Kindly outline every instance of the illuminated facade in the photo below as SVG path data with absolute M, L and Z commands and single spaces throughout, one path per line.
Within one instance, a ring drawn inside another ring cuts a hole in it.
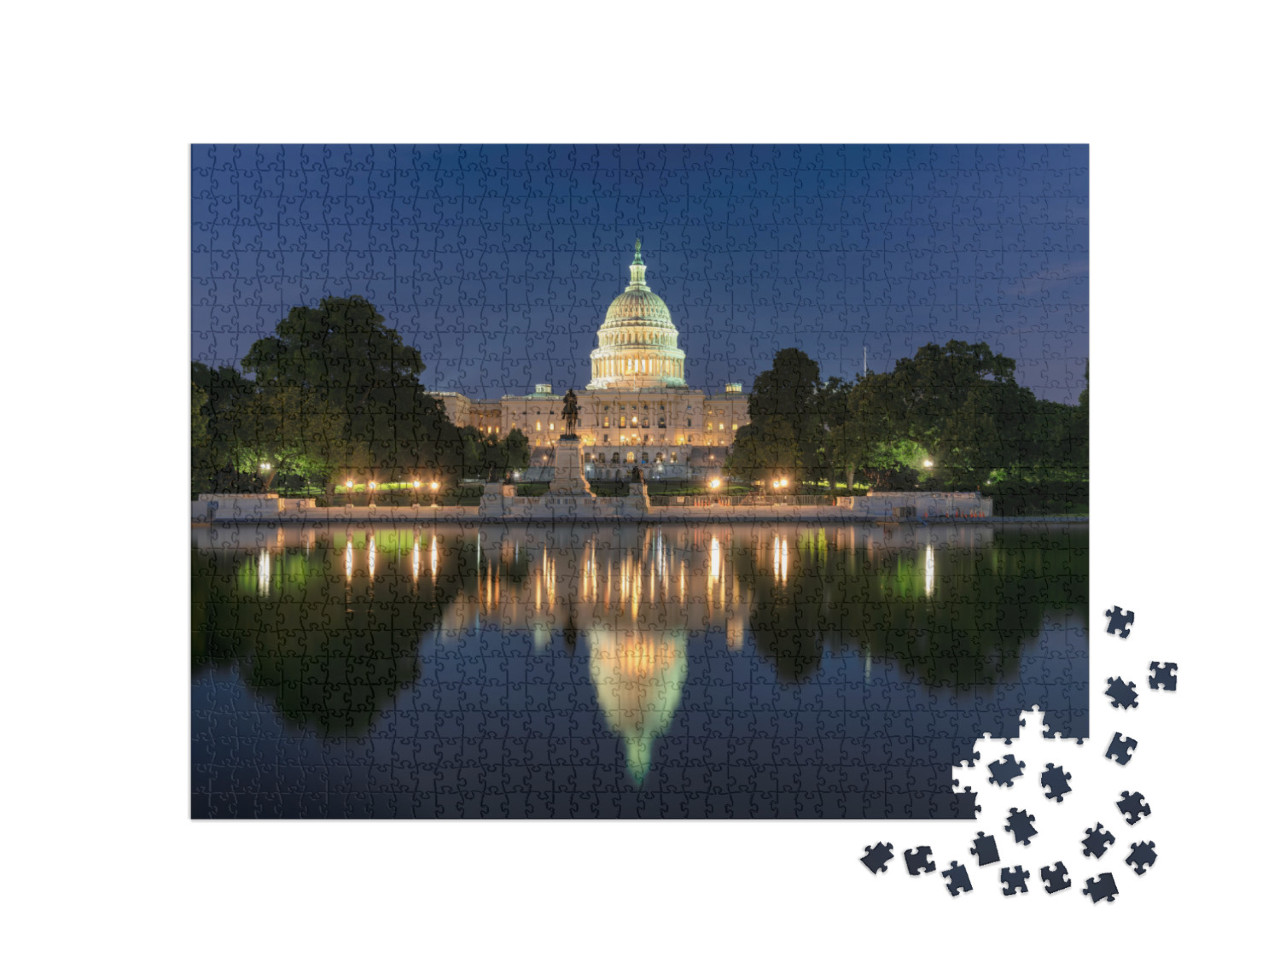
M 577 433 L 581 440 L 588 479 L 624 478 L 637 466 L 650 478 L 691 478 L 718 472 L 733 443 L 734 433 L 748 421 L 748 401 L 740 383 L 728 383 L 722 393 L 708 395 L 688 387 L 685 380 L 685 354 L 678 346 L 678 333 L 665 302 L 647 286 L 645 268 L 638 241 L 630 270 L 630 285 L 610 304 L 598 333 L 598 347 L 591 352 L 592 379 L 577 398 L 581 409 Z M 442 402 L 451 421 L 460 426 L 474 426 L 484 435 L 500 438 L 519 428 L 530 441 L 532 456 L 527 478 L 534 481 L 549 473 L 555 441 L 561 432 L 562 388 L 540 383 L 532 394 L 479 401 L 454 392 L 431 392 Z

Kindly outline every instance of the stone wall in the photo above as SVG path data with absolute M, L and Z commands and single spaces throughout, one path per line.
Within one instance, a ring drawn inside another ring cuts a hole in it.
M 222 493 L 202 494 L 192 504 L 192 521 L 226 521 L 277 520 L 281 512 L 315 508 L 315 498 L 293 498 L 281 499 L 278 494 L 230 494 Z
M 991 497 L 983 497 L 973 492 L 894 492 L 878 493 L 872 492 L 862 497 L 837 497 L 837 507 L 853 509 L 857 514 L 875 518 L 914 517 L 918 518 L 977 517 L 991 517 L 993 505 Z

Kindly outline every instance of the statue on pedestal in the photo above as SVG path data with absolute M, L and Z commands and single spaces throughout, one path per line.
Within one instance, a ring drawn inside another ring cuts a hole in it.
M 563 401 L 562 416 L 565 426 L 564 434 L 568 436 L 574 436 L 579 417 L 580 408 L 574 391 L 570 389 L 564 397 Z

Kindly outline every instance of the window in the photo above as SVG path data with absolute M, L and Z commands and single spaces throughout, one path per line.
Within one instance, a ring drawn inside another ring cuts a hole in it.
M 610 427 L 610 419 L 606 414 L 603 421 L 603 427 Z
M 628 451 L 626 455 L 626 462 L 630 464 L 635 462 L 635 451 Z
M 649 460 L 648 451 L 642 451 L 641 456 L 641 462 L 644 464 L 648 464 Z
M 615 451 L 612 454 L 611 463 L 615 464 L 619 464 L 620 457 L 619 452 Z
M 732 429 L 735 433 L 737 431 L 739 427 L 737 423 L 733 423 L 732 425 Z
M 724 424 L 725 423 L 721 422 L 718 425 L 718 430 L 723 431 L 724 429 Z
M 650 418 L 646 417 L 641 420 L 641 427 L 646 428 L 650 427 L 649 420 Z
M 686 424 L 688 428 L 692 428 L 692 420 L 688 418 Z
M 666 427 L 666 420 L 665 415 L 660 415 L 658 419 L 657 426 L 658 428 L 665 429 Z
M 603 443 L 608 446 L 610 439 L 609 433 L 604 433 L 603 438 Z

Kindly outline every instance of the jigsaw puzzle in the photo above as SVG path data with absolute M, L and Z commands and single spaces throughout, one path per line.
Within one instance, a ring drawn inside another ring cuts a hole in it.
M 975 819 L 983 795 L 1018 792 L 1028 754 L 988 753 L 990 779 L 955 782 L 954 765 L 975 765 L 977 739 L 1026 740 L 1021 715 L 1034 705 L 1065 743 L 1089 736 L 1087 154 L 1085 147 L 607 146 L 199 146 L 192 148 L 191 590 L 191 815 L 201 818 L 700 818 Z M 884 840 L 860 857 L 882 885 L 893 846 Z M 1040 782 L 1061 803 L 1071 774 L 1055 767 Z M 933 871 L 926 845 L 907 852 L 908 875 Z M 1026 845 L 1035 818 L 1022 809 L 1007 829 Z M 1127 636 L 1134 614 L 1114 607 L 1107 628 Z M 979 857 L 980 866 L 995 860 L 994 825 Z

